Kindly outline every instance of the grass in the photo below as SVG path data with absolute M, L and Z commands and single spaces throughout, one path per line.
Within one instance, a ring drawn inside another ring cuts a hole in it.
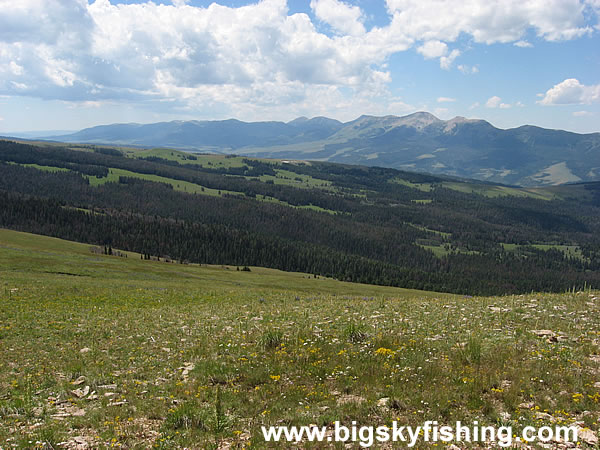
M 397 177 L 389 181 L 391 182 L 403 185 L 413 189 L 418 190 L 422 192 L 429 192 L 433 189 L 433 185 L 430 183 L 413 183 L 409 181 L 399 177 Z
M 214 196 L 226 195 L 245 196 L 245 194 L 235 191 L 213 189 L 189 182 L 150 174 L 144 174 L 116 168 L 110 168 L 107 177 L 100 177 L 84 175 L 89 181 L 91 186 L 96 187 L 111 182 L 118 183 L 120 177 L 130 177 L 148 181 L 164 183 L 172 186 L 174 190 L 192 194 Z M 338 212 L 313 205 L 305 205 L 295 206 L 276 198 L 261 195 L 257 195 L 255 200 L 266 202 L 275 203 L 286 206 L 301 209 L 307 209 L 330 214 L 335 214 Z M 321 186 L 318 182 L 324 181 L 305 176 L 302 185 L 297 187 L 309 188 L 319 186 L 323 189 L 331 190 L 328 184 L 324 184 Z M 47 166 L 40 166 L 36 164 L 21 164 L 21 165 L 34 168 L 45 171 L 68 171 L 69 169 Z M 287 177 L 269 177 L 283 182 L 275 184 L 286 184 L 293 182 Z M 235 159 L 233 158 L 222 158 L 225 159 Z
M 440 236 L 445 239 L 449 239 L 452 235 L 451 233 L 444 232 L 436 230 L 431 229 L 426 227 L 410 223 L 405 223 L 417 229 Z
M 154 182 L 159 182 L 171 185 L 174 190 L 195 194 L 214 196 L 218 196 L 220 191 L 223 194 L 242 195 L 244 194 L 238 192 L 213 189 L 189 182 L 185 181 L 168 178 L 150 174 L 143 174 L 121 169 L 111 168 L 107 177 L 103 177 L 87 176 L 92 186 L 98 186 L 110 182 L 118 182 L 120 177 L 131 177 Z
M 470 183 L 452 182 L 444 182 L 440 185 L 446 188 L 466 193 L 470 193 L 482 195 L 486 197 L 492 198 L 504 196 L 526 197 L 544 200 L 551 200 L 557 197 L 551 192 L 553 191 L 539 188 L 520 188 L 503 186 Z
M 18 164 L 13 162 L 9 162 L 9 164 L 21 165 L 25 167 L 35 168 L 36 169 L 41 171 L 50 172 L 67 172 L 70 170 L 66 168 L 65 168 L 50 166 L 41 165 L 35 164 Z
M 186 265 L 141 260 L 134 252 L 124 258 L 92 254 L 85 245 L 0 229 L 0 447 L 55 448 L 82 440 L 90 447 L 165 448 L 264 448 L 260 425 L 327 425 L 336 420 L 361 425 L 384 425 L 396 420 L 417 426 L 427 419 L 450 425 L 457 420 L 487 424 L 511 423 L 516 431 L 527 425 L 580 422 L 594 431 L 598 429 L 600 360 L 600 293 L 594 292 L 477 298 L 354 284 L 252 267 L 251 272 L 235 271 L 235 267 Z M 550 339 L 535 330 L 551 330 Z M 386 406 L 377 406 L 382 398 L 390 399 Z
M 523 188 L 493 185 L 472 183 L 454 182 L 450 181 L 439 183 L 413 183 L 407 180 L 398 177 L 389 181 L 403 185 L 421 192 L 430 192 L 438 186 L 465 193 L 482 195 L 491 198 L 505 196 L 526 197 L 544 200 L 550 200 L 558 198 L 562 198 L 575 191 L 572 189 L 568 189 L 564 192 L 555 188 Z M 418 203 L 428 203 L 432 200 L 413 200 Z
M 544 251 L 555 250 L 559 251 L 564 254 L 565 257 L 576 259 L 583 261 L 586 259 L 582 252 L 580 247 L 576 245 L 547 244 L 533 244 L 526 246 L 527 245 L 512 244 L 502 243 L 504 250 L 513 252 L 517 252 L 523 254 L 527 254 L 527 248 L 530 247 L 540 250 Z

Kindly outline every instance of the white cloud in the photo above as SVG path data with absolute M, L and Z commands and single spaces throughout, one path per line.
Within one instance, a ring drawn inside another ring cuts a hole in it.
M 481 105 L 480 104 L 479 102 L 474 102 L 471 106 L 470 104 L 469 110 L 472 110 L 477 108 Z
M 487 101 L 485 105 L 488 108 L 495 108 L 499 107 L 502 102 L 502 100 L 500 97 L 496 96 L 491 96 Z
M 450 2 L 438 0 L 386 0 L 390 23 L 366 29 L 364 11 L 342 0 L 311 0 L 311 8 L 316 18 L 330 26 L 334 33 L 323 33 L 307 14 L 290 14 L 286 0 L 265 0 L 242 7 L 226 7 L 214 3 L 206 7 L 197 7 L 187 0 L 171 0 L 171 5 L 153 2 L 112 4 L 109 0 L 45 0 L 0 0 L 0 94 L 19 95 L 76 102 L 103 102 L 113 100 L 135 102 L 177 111 L 218 111 L 223 115 L 276 115 L 283 111 L 290 115 L 304 110 L 327 111 L 357 110 L 384 111 L 391 102 L 403 108 L 403 99 L 390 100 L 387 86 L 392 79 L 386 62 L 392 54 L 414 48 L 426 58 L 438 58 L 442 69 L 450 69 L 461 54 L 461 49 L 448 47 L 464 34 L 478 43 L 525 43 L 523 39 L 533 31 L 537 38 L 550 41 L 575 38 L 591 31 L 586 24 L 586 11 L 597 6 L 598 0 L 587 0 L 585 5 L 577 0 L 471 0 L 465 2 Z M 477 73 L 477 66 L 458 65 L 462 73 Z
M 506 43 L 520 41 L 529 29 L 533 29 L 538 37 L 551 41 L 571 39 L 590 33 L 592 29 L 585 24 L 585 13 L 586 5 L 578 0 L 472 0 L 459 2 L 436 0 L 386 0 L 388 10 L 393 16 L 392 26 L 397 30 L 419 39 L 452 42 L 456 41 L 461 33 L 472 36 L 476 42 L 489 44 L 494 43 Z
M 454 49 L 448 55 L 448 47 L 446 43 L 436 40 L 430 40 L 417 48 L 417 51 L 427 59 L 438 58 L 440 59 L 440 67 L 445 70 L 449 70 L 453 62 L 461 53 L 458 49 Z
M 436 40 L 432 40 L 424 43 L 424 44 L 417 48 L 417 51 L 423 55 L 427 59 L 438 58 L 446 55 L 448 51 L 448 46 L 443 42 Z
M 487 100 L 486 105 L 485 103 L 486 108 L 493 108 L 508 109 L 512 107 L 512 105 L 507 103 L 502 102 L 501 98 L 497 96 L 492 96 Z
M 518 47 L 525 48 L 529 48 L 533 47 L 533 45 L 527 41 L 523 40 L 520 40 L 512 44 Z
M 457 66 L 458 70 L 462 72 L 462 73 L 466 75 L 469 74 L 474 74 L 479 73 L 479 68 L 476 66 L 461 65 L 463 64 Z
M 310 5 L 311 8 L 319 19 L 329 24 L 332 28 L 341 33 L 356 36 L 361 35 L 365 33 L 365 29 L 362 23 L 363 14 L 360 8 L 356 6 L 352 6 L 338 0 L 311 0 Z
M 582 84 L 575 78 L 567 79 L 549 89 L 538 103 L 545 105 L 576 104 L 588 104 L 600 102 L 600 84 L 587 86 Z
M 438 97 L 437 100 L 438 103 L 453 102 L 457 101 L 456 100 L 455 98 L 445 97 Z
M 459 50 L 455 49 L 447 56 L 442 56 L 440 59 L 440 67 L 445 70 L 449 70 L 451 66 L 455 59 L 459 56 L 461 52 Z
M 584 117 L 591 116 L 595 115 L 592 112 L 588 111 L 576 111 L 572 113 L 573 116 L 578 117 Z

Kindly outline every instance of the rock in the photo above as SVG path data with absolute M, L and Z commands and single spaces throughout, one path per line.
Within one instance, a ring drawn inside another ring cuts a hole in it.
M 82 398 L 88 395 L 90 391 L 90 387 L 86 385 L 84 389 L 75 389 L 70 392 L 78 398 Z
M 500 419 L 506 422 L 507 420 L 508 422 L 511 418 L 511 417 L 510 413 L 506 412 L 501 412 L 499 415 Z
M 518 408 L 523 409 L 530 409 L 534 408 L 535 404 L 534 402 L 525 402 L 518 405 Z
M 589 445 L 594 446 L 598 444 L 598 438 L 596 434 L 591 430 L 587 428 L 579 428 L 578 431 L 578 439 L 588 444 Z
M 102 385 L 98 386 L 98 390 L 99 389 L 113 390 L 117 388 L 117 385 L 115 384 L 108 384 L 106 385 Z
M 80 349 L 80 353 L 83 354 L 87 353 L 91 351 L 91 349 L 87 347 Z
M 184 366 L 177 369 L 182 370 L 182 374 L 183 378 L 187 378 L 187 375 L 188 377 L 190 371 L 191 371 L 195 368 L 195 364 L 193 363 L 184 363 Z
M 121 406 L 127 404 L 127 401 L 118 401 L 116 402 L 111 402 L 107 405 L 110 406 Z
M 161 350 L 167 353 L 168 353 L 172 350 L 171 349 L 167 347 L 163 347 L 162 349 L 161 347 Z
M 386 407 L 388 406 L 390 402 L 390 398 L 386 397 L 378 400 L 377 405 L 379 407 Z
M 531 330 L 532 333 L 539 337 L 555 337 L 556 335 L 553 331 L 544 329 L 540 330 Z
M 84 383 L 85 382 L 85 378 L 84 376 L 80 376 L 75 380 L 70 383 L 73 385 L 80 385 Z
M 544 420 L 552 422 L 555 422 L 556 419 L 551 415 L 547 413 L 543 412 L 538 412 L 535 414 L 535 418 L 538 420 Z
M 594 388 L 600 389 L 600 382 L 595 382 L 594 384 Z
M 71 393 L 72 394 L 78 398 L 80 398 L 84 397 L 84 395 L 83 390 L 79 389 L 74 389 L 76 390 L 72 390 Z
M 337 403 L 338 405 L 342 405 L 350 403 L 357 403 L 359 404 L 364 402 L 365 400 L 364 398 L 359 396 L 353 395 L 343 395 L 337 399 Z

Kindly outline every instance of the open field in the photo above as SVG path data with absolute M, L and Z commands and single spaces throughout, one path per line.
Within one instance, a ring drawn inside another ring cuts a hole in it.
M 495 425 L 511 423 L 516 431 L 530 424 L 575 423 L 597 431 L 600 411 L 600 294 L 595 292 L 476 298 L 353 284 L 258 268 L 238 272 L 235 267 L 200 266 L 140 260 L 138 254 L 128 253 L 127 258 L 92 254 L 85 245 L 0 229 L 0 447 L 75 447 L 240 448 L 264 448 L 260 425 L 327 425 L 336 420 L 367 425 L 385 425 L 394 420 L 418 426 L 425 420 L 478 422 Z

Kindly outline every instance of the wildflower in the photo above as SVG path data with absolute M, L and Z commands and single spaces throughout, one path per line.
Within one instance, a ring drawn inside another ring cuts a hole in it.
M 375 351 L 375 354 L 382 356 L 393 357 L 395 354 L 396 353 L 392 350 L 387 348 L 381 347 Z

